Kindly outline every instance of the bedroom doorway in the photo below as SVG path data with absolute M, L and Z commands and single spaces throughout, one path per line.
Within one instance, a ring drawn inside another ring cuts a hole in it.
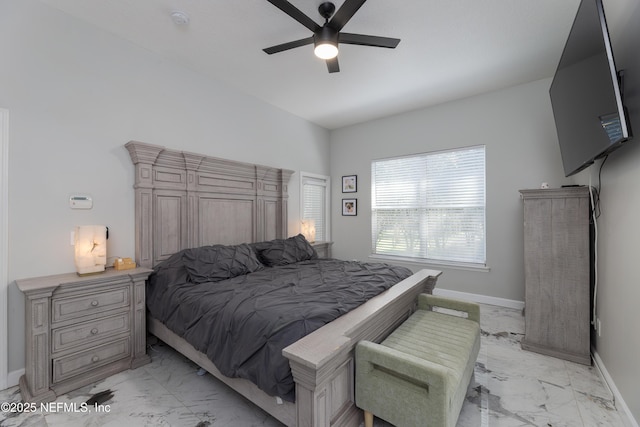
M 8 386 L 8 317 L 8 310 L 7 306 L 8 292 L 8 276 L 7 272 L 8 264 L 8 155 L 8 129 L 9 111 L 0 107 L 0 390 L 5 390 Z

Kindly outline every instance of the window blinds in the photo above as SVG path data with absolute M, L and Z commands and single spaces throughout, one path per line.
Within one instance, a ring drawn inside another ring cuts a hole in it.
M 316 235 L 316 241 L 325 241 L 328 237 L 327 222 L 325 219 L 327 208 L 326 201 L 327 185 L 327 180 L 325 179 L 304 176 L 302 180 L 302 193 L 303 197 L 302 204 L 302 219 L 312 219 L 315 221 Z
M 485 225 L 485 146 L 480 146 L 448 151 L 422 154 L 406 157 L 372 161 L 372 250 L 375 254 L 400 256 L 442 261 L 482 264 L 486 264 Z

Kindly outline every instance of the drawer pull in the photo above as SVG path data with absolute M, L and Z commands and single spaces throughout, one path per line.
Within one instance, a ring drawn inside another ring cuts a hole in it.
M 91 303 L 91 306 L 95 307 L 99 305 L 99 301 L 95 300 L 94 299 Z
M 99 356 L 95 355 L 94 355 L 91 360 L 94 363 L 99 361 L 100 360 Z
M 98 329 L 96 328 L 94 328 L 90 331 L 92 335 L 94 335 L 98 333 Z

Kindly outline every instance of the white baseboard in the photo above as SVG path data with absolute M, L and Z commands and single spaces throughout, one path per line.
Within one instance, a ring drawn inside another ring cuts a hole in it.
M 7 388 L 10 388 L 19 384 L 19 380 L 21 376 L 25 374 L 25 368 L 10 372 L 9 372 L 7 376 Z
M 622 415 L 623 421 L 627 427 L 640 427 L 616 386 L 612 378 L 608 372 L 602 360 L 597 352 L 592 347 L 592 353 L 594 364 L 604 381 L 611 391 L 614 397 L 615 406 Z
M 436 295 L 453 298 L 466 301 L 485 304 L 522 310 L 524 307 L 524 302 L 520 301 L 482 295 L 444 289 L 438 288 L 436 287 L 433 292 Z

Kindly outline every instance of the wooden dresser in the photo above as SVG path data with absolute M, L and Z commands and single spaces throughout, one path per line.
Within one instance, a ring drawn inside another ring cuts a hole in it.
M 588 187 L 569 187 L 557 189 L 521 190 L 524 203 L 524 256 L 525 278 L 525 335 L 521 343 L 523 349 L 590 365 L 590 200 Z
M 110 268 L 103 273 L 81 277 L 74 273 L 16 280 L 17 287 L 26 295 L 26 359 L 25 374 L 20 379 L 20 390 L 24 402 L 39 402 L 56 400 L 56 396 L 127 369 L 143 365 L 151 361 L 146 352 L 145 282 L 152 270 L 145 268 L 117 271 Z

